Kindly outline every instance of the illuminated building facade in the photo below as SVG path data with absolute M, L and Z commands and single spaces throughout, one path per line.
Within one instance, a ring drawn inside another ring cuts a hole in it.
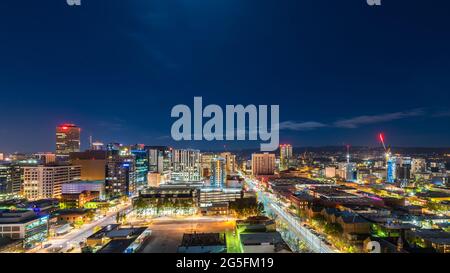
M 77 165 L 81 166 L 81 175 L 80 180 L 89 180 L 93 181 L 98 180 L 105 180 L 106 160 L 106 151 L 98 150 L 86 150 L 88 151 L 71 153 L 69 158 L 72 165 Z
M 253 154 L 252 155 L 252 175 L 256 176 L 261 175 L 273 175 L 275 170 L 275 154 L 263 153 L 255 153 Z
M 225 163 L 226 169 L 227 174 L 235 174 L 236 172 L 236 156 L 233 154 L 229 152 L 223 152 L 225 153 L 221 153 L 220 156 L 221 157 L 225 159 Z
M 126 195 L 131 196 L 136 193 L 136 184 L 135 161 L 134 157 L 129 151 L 129 149 L 119 144 L 108 144 L 107 149 L 106 168 L 105 189 L 107 197 L 113 197 L 122 196 Z
M 149 171 L 154 172 L 162 173 L 167 172 L 169 172 L 171 168 L 172 156 L 172 150 L 170 147 L 164 146 L 144 146 L 147 151 L 149 159 L 148 158 Z
M 386 165 L 387 176 L 386 181 L 389 183 L 395 183 L 396 177 L 396 157 L 395 157 L 388 155 L 387 158 L 387 167 Z
M 210 206 L 217 203 L 225 203 L 234 202 L 235 200 L 243 198 L 243 190 L 240 188 L 222 188 L 208 187 L 200 188 L 199 195 L 199 200 L 200 206 Z
M 131 149 L 131 154 L 134 155 L 135 162 L 136 176 L 136 184 L 139 185 L 144 185 L 147 183 L 148 165 L 148 155 L 146 150 L 137 149 L 133 149 L 132 151 Z
M 67 160 L 71 152 L 80 152 L 80 137 L 81 129 L 74 124 L 62 124 L 56 127 L 56 156 L 61 160 Z
M 38 165 L 40 166 L 27 167 L 23 167 L 23 193 L 24 197 L 30 200 L 34 200 L 50 198 L 59 198 L 62 193 L 62 184 L 68 183 L 79 180 L 81 173 L 81 167 L 73 165 L 58 165 L 50 166 Z
M 411 178 L 411 158 L 407 157 L 399 157 L 401 158 L 397 158 L 396 165 L 396 179 L 402 186 L 406 186 Z
M 48 152 L 46 153 L 39 153 L 35 154 L 36 158 L 43 164 L 50 164 L 56 162 L 56 154 Z
M 211 165 L 213 158 L 214 160 L 215 155 L 211 153 L 202 153 L 201 156 L 200 164 L 201 166 L 201 174 L 203 178 L 210 178 L 211 172 Z
M 357 172 L 356 163 L 348 162 L 350 163 L 345 163 L 345 180 L 351 182 L 355 182 L 357 179 Z
M 99 198 L 103 200 L 105 197 L 105 184 L 103 180 L 98 180 L 100 181 L 76 181 L 68 183 L 63 184 L 62 187 L 62 194 L 77 194 L 81 193 L 85 191 L 95 192 L 99 192 Z
M 283 144 L 279 146 L 280 150 L 280 170 L 285 170 L 289 168 L 290 161 L 292 160 L 292 146 L 289 144 Z
M 20 192 L 21 182 L 21 169 L 18 165 L 10 163 L 2 163 L 4 164 L 0 164 L 0 194 L 15 194 Z
M 31 210 L 0 210 L 0 238 L 9 238 L 15 240 L 22 240 L 24 248 L 30 248 L 34 247 L 38 244 L 44 242 L 48 237 L 48 222 L 49 216 L 38 216 Z
M 226 162 L 224 158 L 218 157 L 216 157 L 212 159 L 211 164 L 211 170 L 210 183 L 211 187 L 220 188 L 222 188 L 226 181 Z
M 185 181 L 183 182 L 192 181 L 201 181 L 200 158 L 200 151 L 191 149 L 173 149 L 172 164 L 172 168 L 171 179 L 174 181 Z

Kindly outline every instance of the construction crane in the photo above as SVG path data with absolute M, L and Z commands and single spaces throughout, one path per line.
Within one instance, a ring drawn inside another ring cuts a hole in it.
M 390 147 L 386 147 L 385 142 L 385 137 L 383 133 L 380 133 L 379 135 L 379 139 L 381 142 L 383 146 L 385 153 L 385 154 L 388 159 L 388 155 L 389 157 L 391 150 L 390 152 Z
M 390 147 L 386 147 L 385 141 L 385 137 L 383 133 L 380 133 L 379 135 L 379 139 L 381 142 L 383 146 L 385 153 L 386 162 L 387 176 L 387 182 L 392 183 L 396 182 L 395 181 L 395 162 L 393 162 L 394 158 L 391 157 L 391 149 Z

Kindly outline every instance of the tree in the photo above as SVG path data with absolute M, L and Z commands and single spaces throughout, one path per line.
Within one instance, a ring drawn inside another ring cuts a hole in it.
M 147 202 L 144 201 L 143 198 L 139 197 L 133 201 L 133 207 L 136 211 L 139 216 L 143 216 L 142 215 L 144 211 L 144 210 L 148 208 L 148 206 Z
M 116 217 L 116 223 L 119 224 L 120 224 L 121 221 L 121 217 L 120 212 L 117 212 Z
M 95 215 L 95 211 L 93 209 L 89 209 L 91 210 L 88 210 L 86 214 L 86 218 L 90 219 L 88 220 L 91 221 L 94 219 Z
M 324 226 L 326 222 L 326 219 L 321 215 L 319 214 L 313 217 L 312 218 L 312 223 L 315 225 L 320 226 Z
M 343 229 L 342 229 L 341 225 L 340 225 L 336 223 L 326 223 L 324 227 L 324 232 L 330 235 L 335 236 L 339 235 L 343 233 Z
M 264 205 L 262 202 L 258 202 L 257 207 L 256 215 L 257 214 L 259 216 L 263 215 L 265 214 L 265 210 Z

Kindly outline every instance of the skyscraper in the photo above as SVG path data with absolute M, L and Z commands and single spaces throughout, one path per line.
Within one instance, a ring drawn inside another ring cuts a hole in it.
M 130 153 L 129 149 L 119 144 L 108 144 L 107 147 L 106 170 L 105 187 L 106 195 L 110 197 L 128 195 L 132 195 L 136 193 L 136 184 L 135 161 L 135 157 Z
M 145 146 L 144 150 L 147 150 L 148 156 L 148 163 L 149 167 L 148 168 L 150 172 L 157 172 L 161 174 L 165 173 L 170 171 L 172 162 L 172 150 L 170 147 L 164 146 Z
M 171 176 L 172 180 L 179 181 L 201 181 L 200 162 L 200 151 L 192 149 L 173 149 L 172 164 L 172 172 Z
M 225 159 L 226 164 L 226 168 L 227 174 L 232 174 L 236 173 L 236 156 L 233 154 L 229 152 L 224 152 L 220 154 L 221 157 Z
M 64 161 L 68 159 L 71 152 L 80 152 L 80 137 L 81 129 L 74 124 L 62 124 L 56 127 L 56 155 L 60 160 Z
M 280 146 L 280 170 L 285 170 L 289 168 L 289 165 L 292 158 L 292 146 L 289 144 L 283 144 L 281 145 Z
M 226 181 L 226 161 L 224 158 L 218 157 L 214 157 L 211 162 L 211 172 L 210 181 L 211 187 L 222 188 Z
M 131 154 L 134 155 L 135 160 L 136 172 L 136 181 L 137 185 L 144 185 L 147 183 L 148 165 L 148 155 L 146 150 L 142 149 L 136 149 L 136 147 L 133 147 L 135 148 L 131 150 Z
M 394 183 L 396 179 L 396 157 L 394 157 L 389 154 L 385 157 L 387 157 L 387 164 L 386 168 L 387 174 L 387 179 L 386 179 L 388 183 Z

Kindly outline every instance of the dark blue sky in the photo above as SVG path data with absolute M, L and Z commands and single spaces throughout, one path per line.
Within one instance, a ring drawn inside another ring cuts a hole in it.
M 371 7 L 363 0 L 86 0 L 78 7 L 69 7 L 64 0 L 2 0 L 0 4 L 0 86 L 1 104 L 0 151 L 54 151 L 54 126 L 61 122 L 72 122 L 82 126 L 85 146 L 90 134 L 104 142 L 117 141 L 127 143 L 174 144 L 168 137 L 173 119 L 169 117 L 172 106 L 180 103 L 192 105 L 194 96 L 203 96 L 204 104 L 280 104 L 282 126 L 281 140 L 299 146 L 336 145 L 347 143 L 354 145 L 377 145 L 376 132 L 384 131 L 390 144 L 400 146 L 450 146 L 450 2 L 445 0 L 382 0 L 382 7 Z M 192 143 L 177 143 L 184 147 L 221 148 L 223 143 Z M 230 142 L 228 148 L 255 147 L 260 143 Z

